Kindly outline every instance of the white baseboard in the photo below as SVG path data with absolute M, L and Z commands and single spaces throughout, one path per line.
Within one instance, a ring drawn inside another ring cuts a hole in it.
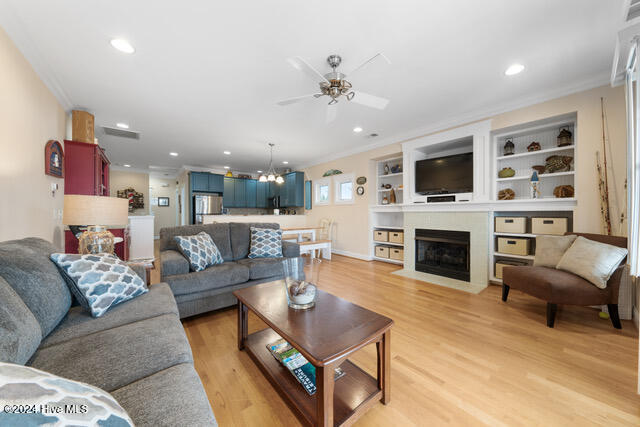
M 336 249 L 332 249 L 332 253 L 345 256 L 363 260 L 367 261 L 371 261 L 372 257 L 370 256 L 357 253 L 353 252 Z
M 640 313 L 638 307 L 633 307 L 632 319 L 636 328 L 636 329 L 640 330 L 640 324 L 639 326 L 640 317 Z

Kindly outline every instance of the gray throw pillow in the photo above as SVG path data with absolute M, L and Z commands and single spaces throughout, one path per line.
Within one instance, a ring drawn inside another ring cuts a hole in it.
M 627 249 L 590 240 L 583 237 L 579 236 L 572 245 L 565 253 L 556 267 L 558 269 L 570 272 L 581 277 L 590 282 L 600 289 L 605 289 L 609 279 L 624 258 L 627 254 Z
M 283 257 L 282 250 L 282 230 L 278 229 L 274 229 L 251 227 L 251 238 L 250 251 L 247 258 L 268 258 Z
M 564 254 L 574 242 L 578 236 L 574 235 L 559 236 L 549 235 L 541 235 L 536 237 L 536 245 L 535 256 L 533 265 L 536 266 L 555 268 L 558 263 Z
M 223 263 L 224 261 L 220 252 L 209 234 L 203 231 L 195 235 L 189 236 L 175 236 L 174 238 L 180 251 L 189 261 L 191 269 L 196 272 L 205 270 L 209 266 Z
M 115 426 L 122 427 L 133 426 L 133 422 L 127 413 L 110 394 L 94 386 L 60 377 L 49 373 L 25 366 L 0 362 L 0 400 L 6 409 L 15 406 L 24 410 L 20 412 L 0 409 L 0 425 L 7 426 L 103 426 Z
M 79 302 L 81 306 L 90 311 L 92 317 L 100 317 L 111 307 L 123 302 L 134 298 L 147 292 L 148 290 L 144 282 L 128 265 L 112 254 L 73 254 L 55 253 L 50 256 L 63 273 L 72 292 Z

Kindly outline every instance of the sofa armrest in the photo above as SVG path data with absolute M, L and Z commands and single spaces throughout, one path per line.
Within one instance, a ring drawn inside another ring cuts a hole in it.
M 129 267 L 142 279 L 145 284 L 147 283 L 146 270 L 144 266 L 138 263 L 128 263 Z
M 187 259 L 179 252 L 174 250 L 167 250 L 160 253 L 161 273 L 162 277 L 189 273 L 190 269 L 189 263 Z
M 283 256 L 289 258 L 299 257 L 300 255 L 300 247 L 298 243 L 287 241 L 282 241 L 282 248 Z

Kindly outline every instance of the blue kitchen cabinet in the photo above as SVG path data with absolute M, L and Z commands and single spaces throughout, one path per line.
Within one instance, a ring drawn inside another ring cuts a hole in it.
M 223 208 L 231 208 L 235 207 L 235 178 L 230 178 L 224 177 L 223 182 Z
M 208 173 L 204 172 L 191 172 L 191 187 L 192 191 L 197 192 L 209 192 L 209 186 Z
M 245 179 L 246 197 L 246 208 L 257 208 L 257 181 L 253 179 Z
M 304 172 L 292 172 L 285 175 L 284 192 L 285 207 L 304 207 Z
M 223 193 L 224 190 L 223 177 L 223 176 L 218 174 L 208 174 L 208 192 Z
M 247 198 L 246 179 L 240 179 L 236 178 L 234 181 L 234 207 L 239 208 L 243 208 L 247 207 Z
M 256 196 L 256 208 L 268 208 L 269 186 L 269 182 L 261 182 L 257 181 Z

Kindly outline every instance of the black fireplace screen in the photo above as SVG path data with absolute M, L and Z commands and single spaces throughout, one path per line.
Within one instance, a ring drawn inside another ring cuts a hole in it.
M 415 270 L 465 281 L 470 281 L 470 267 L 469 232 L 437 230 L 416 229 L 415 236 Z

